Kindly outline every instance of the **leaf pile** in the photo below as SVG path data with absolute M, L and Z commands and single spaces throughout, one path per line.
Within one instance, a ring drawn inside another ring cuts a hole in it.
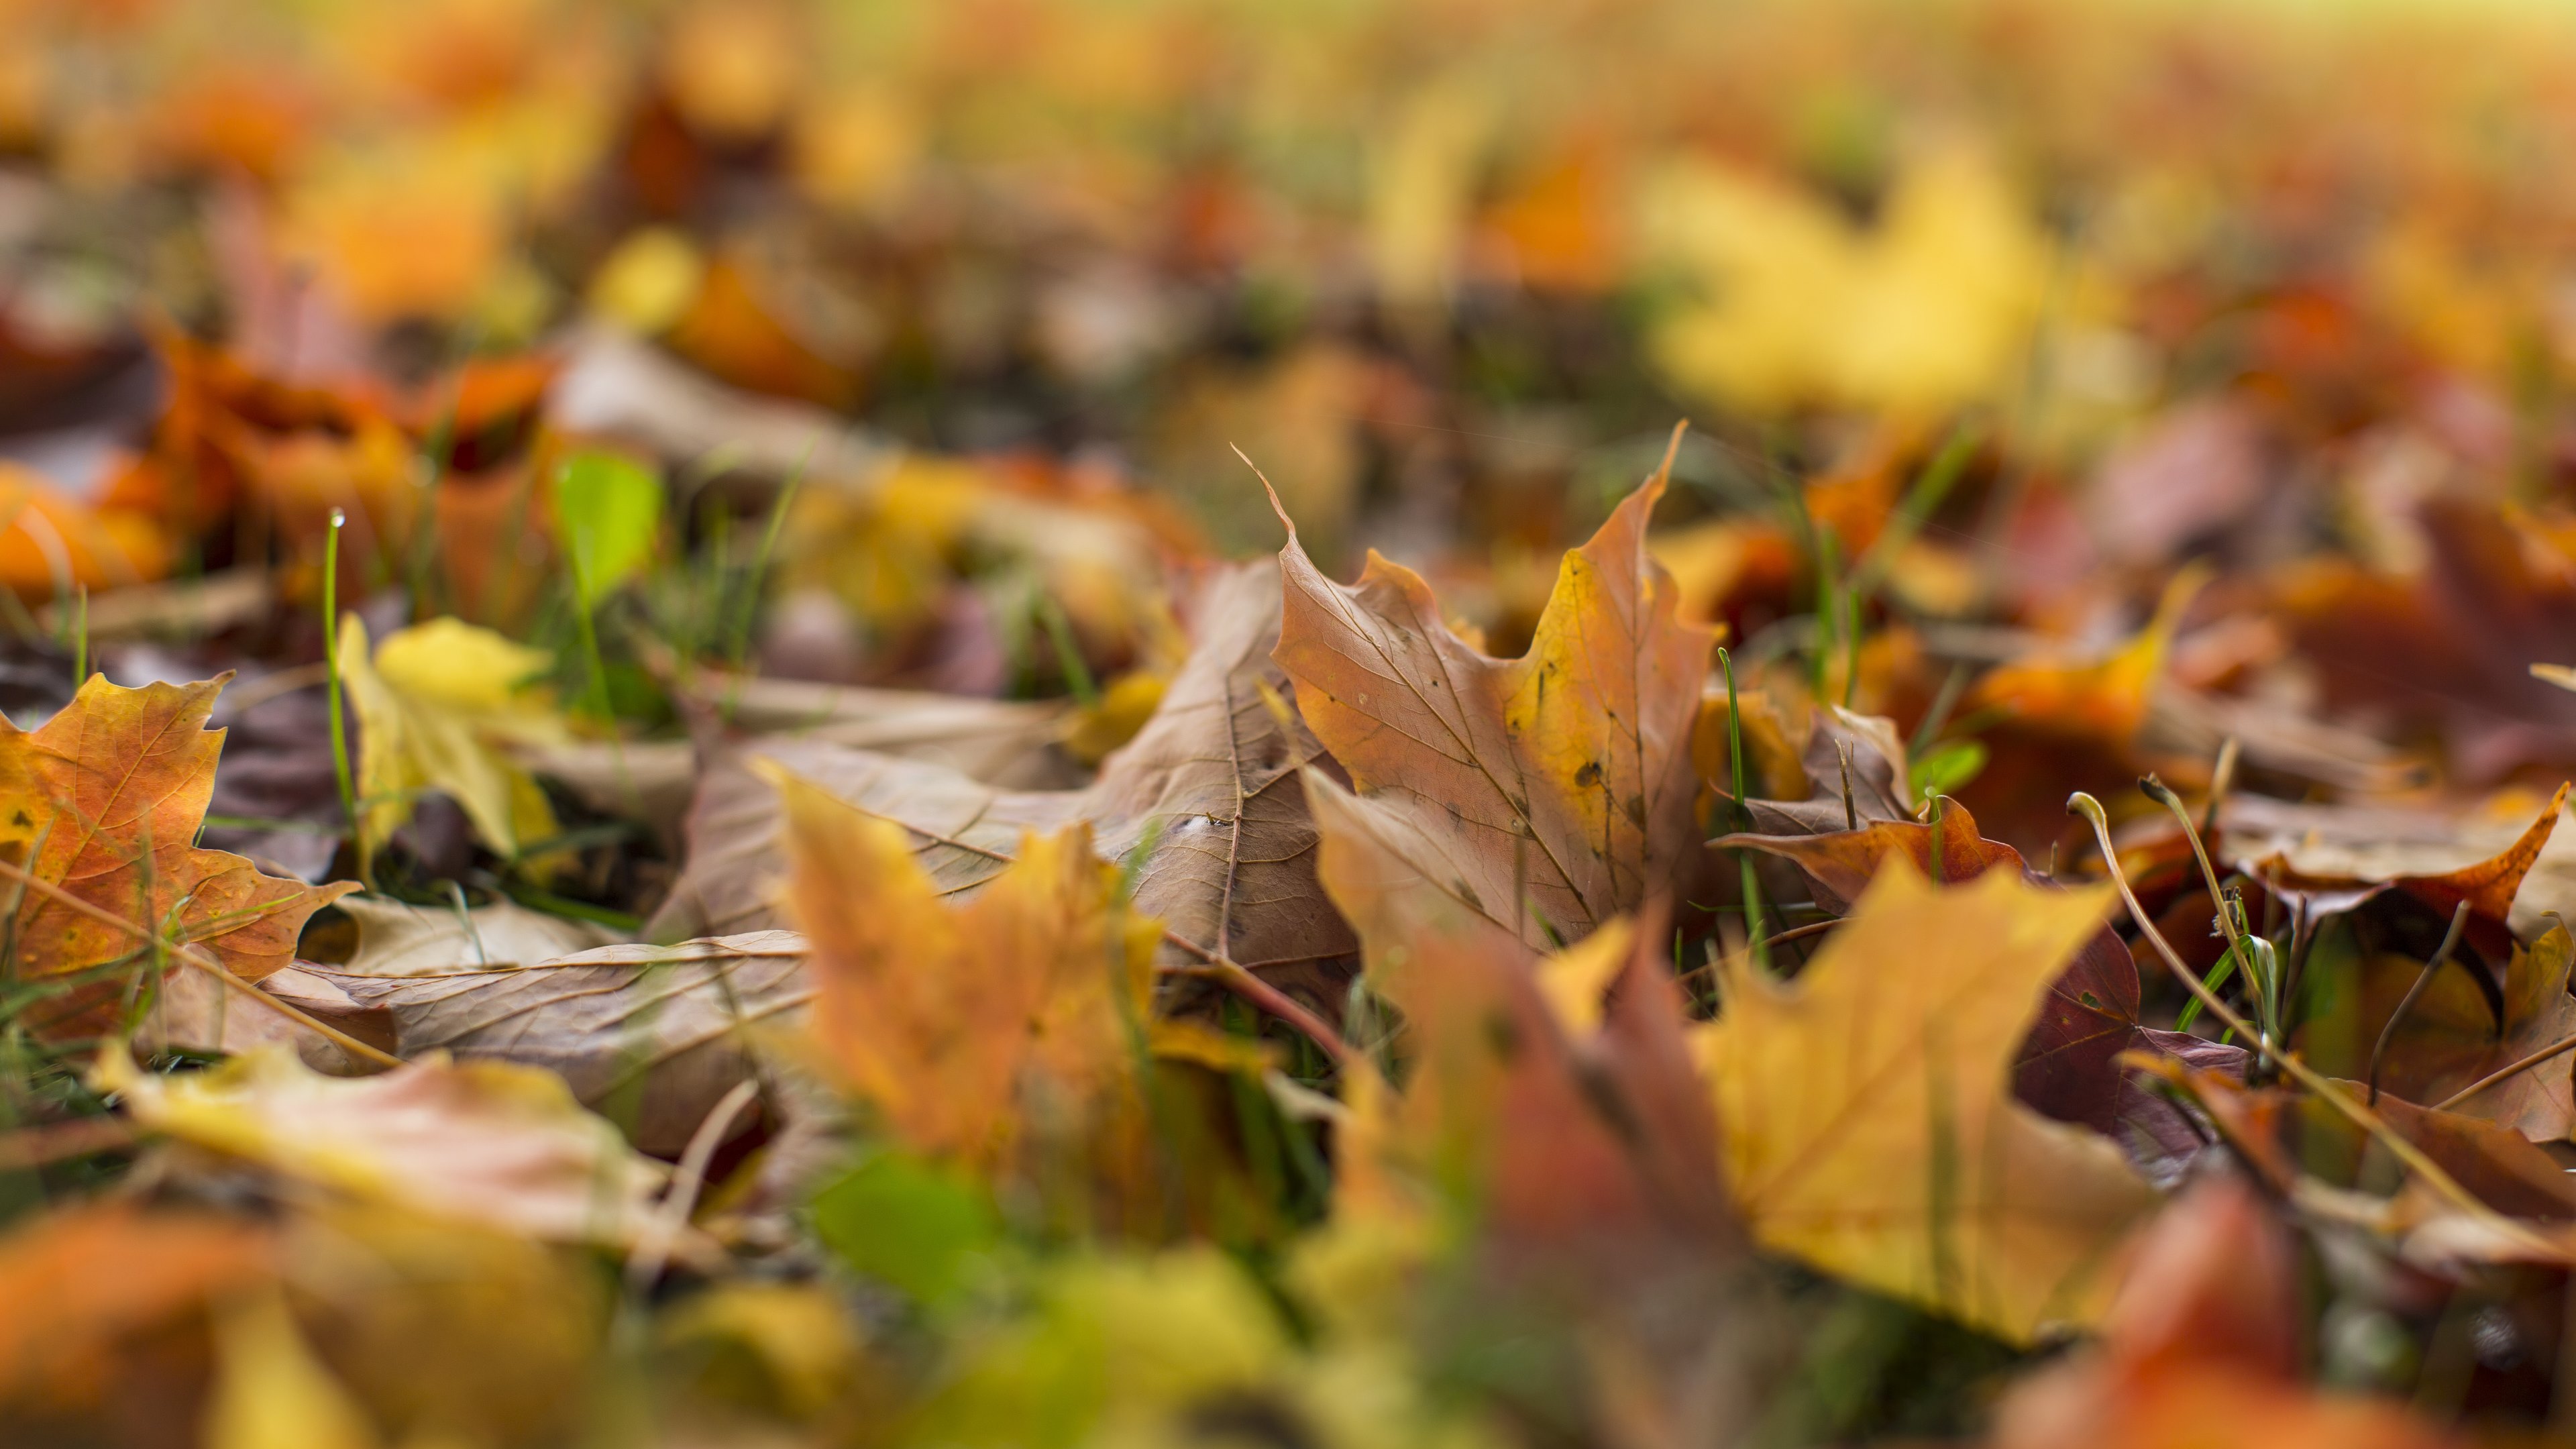
M 2034 7 L 2015 0 L 1279 6 L 1074 0 L 912 7 L 783 0 L 172 0 L 105 6 L 0 2 L 0 1443 L 116 1446 L 1165 1446 L 2506 1445 L 2563 1437 L 2575 1397 L 2576 839 L 2558 831 L 2576 764 L 2576 214 L 2561 202 L 2576 28 L 2537 7 Z

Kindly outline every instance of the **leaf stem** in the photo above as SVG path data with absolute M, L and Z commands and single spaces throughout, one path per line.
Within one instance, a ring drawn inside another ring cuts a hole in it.
M 1729 651 L 1721 645 L 1716 651 L 1726 685 L 1728 706 L 1728 737 L 1732 792 L 1732 807 L 1738 830 L 1751 834 L 1753 823 L 1748 803 L 1749 790 L 1744 757 L 1739 696 Z M 1746 937 L 1757 967 L 1767 972 L 1771 961 L 1763 932 L 1762 904 L 1758 877 L 1750 855 L 1740 848 L 1736 850 L 1745 917 Z
M 358 812 L 355 787 L 349 756 L 339 658 L 340 629 L 336 604 L 336 581 L 340 539 L 345 523 L 344 511 L 335 507 L 329 515 L 322 594 L 322 623 L 326 668 L 328 718 L 336 785 L 348 837 L 359 860 L 361 877 L 369 875 L 368 855 Z

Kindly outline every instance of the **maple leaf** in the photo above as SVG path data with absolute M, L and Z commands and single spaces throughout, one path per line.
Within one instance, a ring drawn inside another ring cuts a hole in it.
M 2428 1422 L 2396 1406 L 2355 1396 L 2319 1394 L 2298 1382 L 2300 1329 L 2296 1244 L 2271 1207 L 2240 1178 L 2222 1173 L 2201 1177 L 2143 1235 L 2134 1265 L 2106 1324 L 2104 1342 L 2017 1386 L 2001 1407 L 1991 1449 L 2053 1449 L 2075 1443 L 2103 1449 L 2153 1449 L 2184 1443 L 2216 1449 L 2437 1449 L 2454 1442 Z
M 1117 908 L 1117 870 L 1094 859 L 1085 827 L 1023 838 L 1015 860 L 972 901 L 953 908 L 918 864 L 903 831 L 784 773 L 777 781 L 787 811 L 792 903 L 813 944 L 814 1032 L 834 1067 L 910 1149 L 990 1171 L 1008 1162 L 1024 1129 L 1031 1096 L 1054 1093 L 1079 1114 L 1133 1081 L 1134 1038 L 1145 1020 L 1160 929 L 1150 918 Z
M 2108 892 L 2037 888 L 2010 871 L 1988 871 L 1966 885 L 1934 888 L 1904 859 L 1890 859 L 1845 924 L 1792 984 L 1770 981 L 1740 959 L 1722 968 L 1724 1014 L 1702 1032 L 1736 1202 L 1762 1243 L 2020 1343 L 2051 1323 L 2093 1323 L 2108 1303 L 2107 1259 L 2152 1197 L 2109 1140 L 2035 1114 L 2010 1097 L 2014 1051 L 2042 1009 L 2044 988 L 2101 921 Z
M 2304 898 L 2312 918 L 2356 910 L 2383 894 L 2396 893 L 2421 904 L 2438 919 L 2446 919 L 2464 902 L 2470 912 L 2464 928 L 2466 941 L 2492 961 L 2514 947 L 2510 918 L 2516 897 L 2550 841 L 2571 788 L 2564 784 L 2519 836 L 2493 857 L 2447 870 L 2425 870 L 2404 845 L 2339 852 L 2344 870 L 2325 869 L 2313 849 L 2301 850 L 2314 869 L 2300 869 L 2288 852 L 2276 849 L 2256 860 L 2236 851 L 2238 866 L 2284 899 Z M 2311 829 L 2304 844 L 2313 846 L 2321 832 Z
M 2133 957 L 2107 923 L 2088 935 L 2063 972 L 2049 984 L 2046 1006 L 2024 1042 L 2015 1065 L 2015 1095 L 2058 1120 L 2082 1123 L 2115 1136 L 2124 1122 L 2162 1138 L 2181 1125 L 2128 1083 L 2115 1064 L 2122 1053 L 2144 1049 L 2182 1057 L 2203 1066 L 2242 1075 L 2244 1051 L 2191 1035 L 2149 1028 L 2140 1019 L 2141 989 Z M 1831 910 L 1849 910 L 1890 856 L 1902 856 L 1935 881 L 1963 882 L 2001 866 L 2045 889 L 2051 885 L 2030 872 L 2023 856 L 2010 845 L 1984 838 L 1968 808 L 1945 796 L 1938 799 L 1935 823 L 1880 819 L 1859 830 L 1800 835 L 1732 834 L 1711 842 L 1713 848 L 1756 849 L 1794 862 L 1810 877 L 1817 902 Z M 1806 817 L 1771 816 L 1794 825 Z
M 721 935 L 785 924 L 768 897 L 781 863 L 781 810 L 776 792 L 753 772 L 772 763 L 845 802 L 904 827 L 918 861 L 945 895 L 962 896 L 986 886 L 1017 859 L 1022 836 L 1088 821 L 1103 855 L 1123 862 L 1150 838 L 1156 848 L 1137 868 L 1133 904 L 1169 930 L 1162 954 L 1166 967 L 1228 960 L 1271 977 L 1306 982 L 1321 996 L 1337 992 L 1355 947 L 1349 930 L 1325 903 L 1314 878 L 1314 835 L 1299 770 L 1323 752 L 1291 710 L 1271 706 L 1288 682 L 1268 656 L 1279 627 L 1279 573 L 1267 564 L 1251 564 L 1219 574 L 1201 595 L 1196 644 L 1141 733 L 1109 758 L 1092 786 L 1072 791 L 1005 791 L 936 765 L 819 741 L 779 740 L 761 743 L 707 773 L 693 815 L 691 865 L 653 926 L 657 934 Z
M 1690 742 L 1714 631 L 1679 621 L 1675 584 L 1645 550 L 1646 523 L 1667 482 L 1665 467 L 1622 502 L 1583 548 L 1567 553 L 1528 652 L 1516 661 L 1492 658 L 1453 634 L 1422 577 L 1372 551 L 1356 586 L 1330 582 L 1307 557 L 1292 522 L 1280 558 L 1286 593 L 1276 658 L 1296 684 L 1299 711 L 1359 792 L 1351 817 L 1422 878 L 1517 939 L 1534 939 L 1532 925 L 1569 940 L 1675 886 L 1699 860 Z M 1310 775 L 1310 793 L 1335 788 Z
M 465 813 L 479 839 L 498 854 L 515 860 L 522 848 L 559 833 L 552 807 L 532 776 L 499 748 L 508 742 L 533 747 L 566 744 L 571 736 L 558 713 L 524 682 L 549 667 L 550 656 L 449 616 L 391 633 L 370 653 L 365 625 L 353 612 L 343 616 L 337 654 L 343 686 L 357 716 L 361 847 L 372 853 L 411 817 L 419 791 L 432 788 L 450 796 Z
M 254 982 L 291 962 L 302 927 L 312 912 L 358 886 L 351 882 L 322 886 L 268 876 L 242 856 L 196 846 L 225 732 L 203 728 L 228 674 L 206 682 L 125 689 L 93 674 L 66 708 L 32 733 L 0 720 L 0 854 L 71 897 L 172 939 L 199 945 L 235 976 Z M 14 913 L 14 951 L 22 978 L 63 977 L 130 957 L 137 937 L 77 911 L 53 894 L 21 888 Z M 50 1032 L 82 1032 L 102 1028 L 113 984 L 74 991 L 42 1025 Z
M 1993 394 L 2007 383 L 2042 299 L 2034 279 L 2046 274 L 2048 245 L 2009 182 L 1987 158 L 1955 148 L 1928 158 L 1894 180 L 1875 229 L 1863 233 L 1825 200 L 1705 161 L 1673 166 L 1647 193 L 1648 245 L 1668 262 L 1705 283 L 1711 298 L 1668 310 L 1650 340 L 1655 358 L 1677 383 L 1737 406 L 1772 412 L 1808 402 L 1926 416 Z

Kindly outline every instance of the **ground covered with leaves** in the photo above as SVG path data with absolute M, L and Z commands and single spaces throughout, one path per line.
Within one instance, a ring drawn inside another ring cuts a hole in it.
M 1789 1446 L 1842 1443 L 2404 1449 L 2555 1442 L 2576 1426 L 2576 837 L 2556 833 L 2576 759 L 2576 25 L 2536 7 L 1476 0 L 1378 4 L 0 1 L 0 1443 L 246 1449 L 542 1449 L 546 1446 Z

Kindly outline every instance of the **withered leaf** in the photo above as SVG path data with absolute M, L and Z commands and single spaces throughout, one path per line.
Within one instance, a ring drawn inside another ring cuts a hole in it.
M 2420 1106 L 2440 1103 L 2493 1072 L 2576 1035 L 2576 997 L 2569 992 L 2571 962 L 2576 964 L 2576 946 L 2564 925 L 2555 925 L 2527 949 L 2515 949 L 2503 983 L 2503 1016 L 2500 1032 L 2485 995 L 2466 976 L 2473 967 L 2455 963 L 2436 974 L 2389 1040 L 2381 1082 L 2383 1089 Z M 2540 1141 L 2565 1140 L 2576 1125 L 2576 1090 L 2569 1059 L 2563 1056 L 2515 1074 L 2460 1101 L 2454 1109 Z M 2377 1006 L 2368 1020 L 2374 1038 L 2417 973 L 2411 960 L 2384 957 L 2373 961 L 2366 989 Z
M 546 1068 L 564 1079 L 581 1103 L 599 1110 L 615 1104 L 639 1150 L 674 1158 L 722 1095 L 754 1072 L 759 1032 L 801 1028 L 812 995 L 801 934 L 772 931 L 668 946 L 623 945 L 603 947 L 514 969 L 357 974 L 310 966 L 304 972 L 344 994 L 356 1010 L 381 1017 L 397 1052 L 407 1058 L 442 1049 L 461 1061 L 510 1061 Z M 365 1023 L 335 1020 L 335 1024 L 364 1036 Z
M 1737 1203 L 1762 1243 L 2022 1343 L 2050 1324 L 2096 1322 L 2109 1301 L 2109 1257 L 2153 1197 L 2113 1144 L 2086 1130 L 2044 1118 L 2011 1099 L 2012 1054 L 2042 1010 L 2045 986 L 2100 923 L 2107 892 L 2037 888 L 2012 871 L 1989 871 L 1964 885 L 1934 888 L 1905 860 L 1891 858 L 1843 927 L 1792 984 L 1761 977 L 1740 957 L 1723 970 L 1724 1013 L 1705 1032 L 1703 1058 L 1714 1081 L 1723 1146 Z
M 0 852 L 78 900 L 208 951 L 235 976 L 254 981 L 292 962 L 301 927 L 312 912 L 357 886 L 352 882 L 315 887 L 265 874 L 245 858 L 194 844 L 207 808 L 225 732 L 204 728 L 216 696 L 229 676 L 191 684 L 121 688 L 94 674 L 67 707 L 32 733 L 0 720 Z M 137 938 L 39 891 L 14 887 L 14 949 L 23 975 L 58 976 L 117 961 L 136 952 Z M 98 1012 L 116 994 L 111 986 L 50 1004 L 40 1012 L 43 1028 L 56 1031 L 94 1030 L 105 1022 Z
M 1137 1045 L 1146 1027 L 1158 925 L 1118 906 L 1116 869 L 1095 859 L 1084 827 L 1022 839 L 1015 861 L 972 901 L 952 907 L 918 864 L 902 829 L 783 774 L 778 782 L 786 805 L 794 907 L 813 943 L 814 1032 L 829 1064 L 909 1149 L 992 1173 L 1013 1167 L 1022 1138 L 1062 1114 L 1088 1126 L 1116 1115 L 1135 1085 Z
M 2016 1066 L 2015 1093 L 2021 1100 L 2060 1120 L 2080 1122 L 2120 1138 L 2124 1124 L 2158 1137 L 2169 1135 L 2171 1115 L 2130 1085 L 2116 1064 L 2122 1053 L 2142 1049 L 2180 1056 L 2205 1068 L 2242 1075 L 2244 1050 L 2194 1036 L 2148 1028 L 2140 1021 L 2141 989 L 2133 957 L 2106 924 L 2089 934 L 2050 988 L 2044 1009 L 2024 1042 Z M 1902 820 L 1879 820 L 1860 830 L 1808 835 L 1728 835 L 1712 843 L 1717 847 L 1755 849 L 1793 861 L 1810 877 L 1818 903 L 1841 911 L 1864 890 L 1889 856 L 1901 856 L 1938 882 L 1964 882 L 2000 865 L 2039 884 L 2017 849 L 1981 836 L 1975 817 L 1960 803 L 1943 796 L 1933 824 Z
M 2493 857 L 2450 869 L 2428 869 L 2405 848 L 2345 852 L 2332 869 L 2316 860 L 2312 849 L 2298 852 L 2311 860 L 2303 870 L 2291 853 L 2276 849 L 2257 859 L 2239 859 L 2239 867 L 2284 898 L 2305 898 L 2312 916 L 2354 910 L 2385 892 L 2405 896 L 2446 920 L 2463 901 L 2471 908 L 2466 930 L 2468 942 L 2489 959 L 2501 959 L 2512 948 L 2510 921 L 2517 894 L 2549 844 L 2570 790 L 2562 783 L 2548 805 L 2518 837 Z
M 203 1072 L 174 1075 L 140 1072 L 120 1053 L 102 1055 L 98 1085 L 117 1094 L 138 1125 L 205 1149 L 255 1163 L 284 1177 L 360 1201 L 388 1204 L 549 1239 L 631 1244 L 641 1238 L 661 1172 L 631 1151 L 610 1124 L 580 1107 L 560 1080 L 537 1068 L 502 1062 L 414 1061 L 381 1076 L 352 1080 L 313 1073 L 283 1046 L 272 1044 Z
M 993 880 L 1015 861 L 1023 832 L 1051 833 L 1074 821 L 1089 822 L 1102 855 L 1122 862 L 1151 837 L 1156 847 L 1138 869 L 1133 903 L 1189 946 L 1167 940 L 1161 954 L 1167 966 L 1226 958 L 1289 986 L 1303 980 L 1329 996 L 1356 950 L 1350 933 L 1325 902 L 1314 878 L 1314 839 L 1299 769 L 1321 758 L 1321 748 L 1289 710 L 1275 710 L 1265 693 L 1284 696 L 1288 682 L 1267 656 L 1279 630 L 1279 571 L 1263 562 L 1225 571 L 1201 594 L 1194 648 L 1141 733 L 1109 758 L 1095 783 L 1077 792 L 997 790 L 952 770 L 823 742 L 785 741 L 762 745 L 708 770 L 693 815 L 691 864 L 653 928 L 658 935 L 732 933 L 784 924 L 772 894 L 784 870 L 777 791 L 753 773 L 764 761 L 908 832 L 916 858 L 946 896 L 965 896 Z
M 1293 528 L 1280 556 L 1287 591 L 1276 657 L 1297 685 L 1300 712 L 1357 788 L 1357 816 L 1424 879 L 1519 939 L 1538 941 L 1541 928 L 1569 941 L 1687 880 L 1699 861 L 1690 742 L 1714 631 L 1680 622 L 1673 580 L 1645 551 L 1646 523 L 1666 483 L 1661 472 L 1621 503 L 1586 545 L 1567 554 L 1527 654 L 1515 661 L 1492 658 L 1453 634 L 1422 577 L 1372 552 L 1357 585 L 1333 584 L 1308 558 Z
M 2105 1328 L 2104 1342 L 2015 1387 L 1999 1412 L 1994 1449 L 2052 1449 L 2076 1443 L 2103 1449 L 2148 1449 L 2184 1443 L 2216 1449 L 2442 1449 L 2451 1438 L 2405 1409 L 2361 1396 L 2321 1394 L 2298 1380 L 2300 1325 L 2295 1241 L 2273 1207 L 2240 1178 L 2213 1174 L 2199 1179 L 2148 1231 Z

